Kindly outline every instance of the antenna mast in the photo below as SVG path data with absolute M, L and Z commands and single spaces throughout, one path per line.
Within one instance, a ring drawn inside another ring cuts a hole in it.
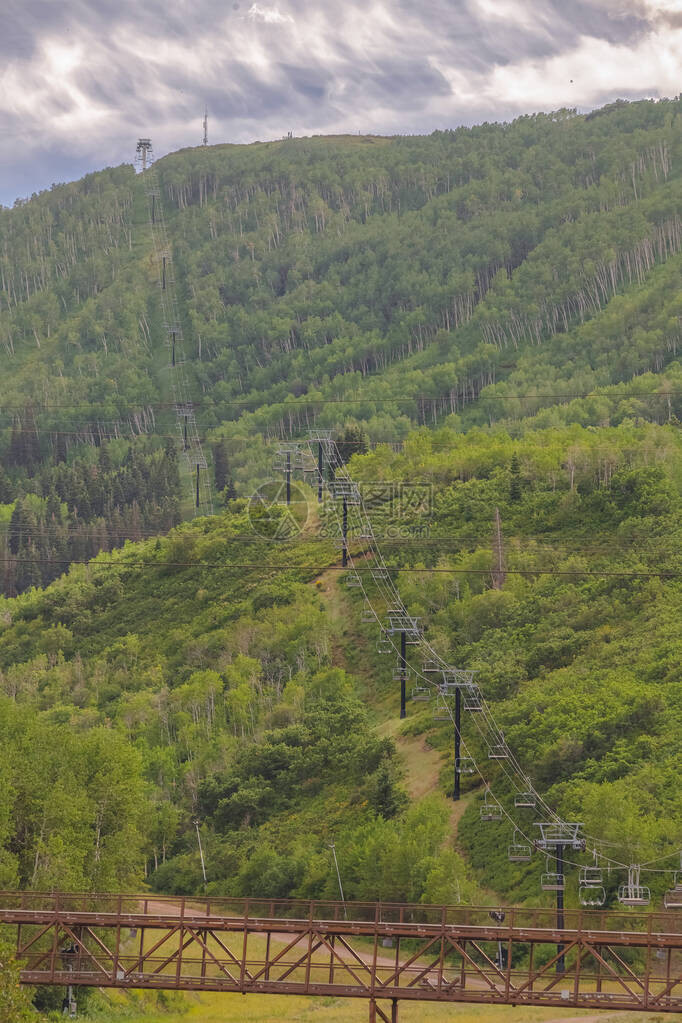
M 208 113 L 207 106 L 205 106 L 205 111 L 203 121 L 203 145 L 206 146 L 208 145 Z

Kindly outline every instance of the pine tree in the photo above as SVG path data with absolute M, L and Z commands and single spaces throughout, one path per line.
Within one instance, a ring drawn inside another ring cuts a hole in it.
M 230 472 L 229 462 L 224 441 L 219 441 L 213 445 L 212 451 L 213 457 L 213 465 L 216 490 L 221 491 L 225 488 Z

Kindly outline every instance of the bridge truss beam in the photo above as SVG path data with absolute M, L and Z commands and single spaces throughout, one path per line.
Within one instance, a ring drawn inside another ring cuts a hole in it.
M 553 909 L 496 911 L 494 918 L 489 909 L 330 902 L 304 902 L 269 900 L 171 899 L 130 896 L 0 893 L 0 923 L 16 927 L 18 957 L 23 964 L 21 982 L 35 984 L 335 996 L 367 999 L 371 1019 L 396 1021 L 399 1000 L 461 1002 L 672 1012 L 682 1012 L 682 913 L 640 915 L 631 912 L 566 911 L 563 929 L 557 930 Z M 556 973 L 557 956 L 563 956 L 564 971 Z

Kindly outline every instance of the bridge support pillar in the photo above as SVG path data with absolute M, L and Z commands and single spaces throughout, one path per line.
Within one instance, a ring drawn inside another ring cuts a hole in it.
M 371 998 L 369 1005 L 369 1023 L 377 1023 L 377 1021 L 383 1021 L 383 1023 L 398 1023 L 398 999 L 391 999 L 391 1012 L 390 1017 L 380 1008 L 375 999 Z

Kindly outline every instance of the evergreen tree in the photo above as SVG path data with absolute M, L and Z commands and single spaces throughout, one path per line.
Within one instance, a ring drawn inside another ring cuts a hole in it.
M 342 464 L 345 464 L 354 454 L 363 454 L 367 452 L 369 448 L 369 439 L 367 434 L 360 424 L 354 422 L 350 422 L 346 424 L 342 434 L 337 439 L 336 444 Z

